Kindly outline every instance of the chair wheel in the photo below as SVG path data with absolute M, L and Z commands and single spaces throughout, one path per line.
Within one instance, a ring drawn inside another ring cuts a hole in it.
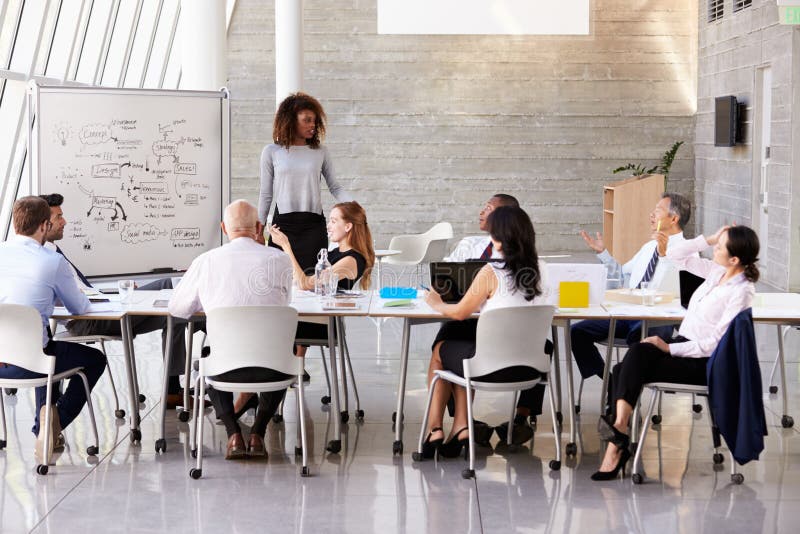
M 273 415 L 272 420 L 274 423 L 278 424 L 284 421 L 282 414 L 277 413 Z
M 187 422 L 190 418 L 190 412 L 185 410 L 181 410 L 183 411 L 179 411 L 177 415 L 180 422 Z
M 475 478 L 475 471 L 472 469 L 468 469 L 468 468 L 461 471 L 462 478 L 467 479 L 471 479 Z
M 347 423 L 349 420 L 349 415 L 348 411 L 342 411 L 340 415 L 342 424 L 343 423 Z
M 782 427 L 785 428 L 789 428 L 793 427 L 794 423 L 793 419 L 792 417 L 787 415 L 783 415 L 781 421 Z
M 196 459 L 198 454 L 197 449 L 192 449 L 190 453 L 192 457 Z
M 641 474 L 637 473 L 632 475 L 632 479 L 633 483 L 638 485 L 643 483 L 643 478 Z
M 394 441 L 393 444 L 392 449 L 393 455 L 402 454 L 403 452 L 403 442 L 401 441 Z
M 556 460 L 550 460 L 549 465 L 550 469 L 554 471 L 559 471 L 561 466 L 561 462 Z
M 122 409 L 118 409 L 116 410 L 115 411 L 115 417 L 119 419 L 124 419 L 126 412 Z
M 301 477 L 309 477 L 310 475 L 310 468 L 307 466 L 303 466 L 301 470 Z
M 653 425 L 657 425 L 661 424 L 662 420 L 662 416 L 657 414 L 652 416 L 651 421 Z
M 778 387 L 776 386 L 770 386 L 769 389 L 769 393 L 772 394 L 776 394 L 778 391 Z
M 412 453 L 412 460 L 416 462 L 420 462 L 424 460 L 424 458 L 420 452 L 415 451 L 415 452 Z
M 301 456 L 303 452 L 303 448 L 302 447 L 298 447 L 296 446 L 294 450 L 295 457 L 296 456 Z
M 47 475 L 49 469 L 47 465 L 42 464 L 38 464 L 36 468 L 36 473 L 40 475 Z
M 164 438 L 160 438 L 156 440 L 155 445 L 155 452 L 158 453 L 162 452 L 166 452 L 166 441 Z
M 575 443 L 568 443 L 565 447 L 565 452 L 568 457 L 571 457 L 576 456 L 577 452 L 577 444 Z
M 581 408 L 581 406 L 579 405 L 575 405 L 574 408 L 575 414 L 580 414 Z
M 341 450 L 341 441 L 339 440 L 331 440 L 327 446 L 327 450 L 332 453 L 339 453 Z
M 321 398 L 320 400 L 323 405 L 327 405 L 330 404 L 331 400 L 330 396 L 327 395 L 322 397 Z
M 141 441 L 141 431 L 138 429 L 132 429 L 131 432 L 130 438 L 132 443 L 142 442 Z
M 731 475 L 731 480 L 734 484 L 739 485 L 743 483 L 744 479 L 744 475 L 740 473 L 736 473 Z
M 5 448 L 7 444 L 6 440 L 0 440 L 0 450 L 4 449 Z
M 142 403 L 146 402 L 146 397 L 145 395 L 140 393 L 138 396 L 138 399 L 140 403 Z
M 717 464 L 722 464 L 724 461 L 724 456 L 720 453 L 714 453 L 713 458 L 713 463 L 719 465 Z
M 202 469 L 193 468 L 189 470 L 189 474 L 191 478 L 196 480 L 202 477 Z
M 13 396 L 16 395 L 17 392 L 17 388 L 5 388 L 4 390 L 5 394 L 9 396 Z
M 97 455 L 99 451 L 98 447 L 93 445 L 94 446 L 91 446 L 87 447 L 86 452 L 88 456 L 95 456 Z
M 698 414 L 702 412 L 702 405 L 700 404 L 694 404 L 692 407 L 693 412 Z
M 356 411 L 356 416 L 357 420 L 363 421 L 364 417 L 364 411 L 359 409 L 359 410 Z

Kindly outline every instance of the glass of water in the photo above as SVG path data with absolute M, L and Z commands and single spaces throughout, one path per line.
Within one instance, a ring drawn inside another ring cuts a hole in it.
M 133 293 L 135 286 L 134 280 L 118 280 L 118 288 L 120 300 L 121 304 L 130 304 L 132 301 Z
M 642 282 L 640 286 L 641 290 L 642 299 L 642 303 L 647 306 L 655 306 L 656 286 L 651 282 Z

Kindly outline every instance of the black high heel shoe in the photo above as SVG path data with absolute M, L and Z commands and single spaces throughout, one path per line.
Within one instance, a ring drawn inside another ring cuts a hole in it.
M 432 428 L 422 445 L 421 458 L 426 459 L 434 458 L 440 451 L 444 440 L 442 438 L 431 440 L 431 437 L 434 432 L 443 431 L 442 427 L 435 427 L 437 428 Z
M 454 458 L 460 455 L 462 448 L 465 450 L 465 457 L 468 453 L 469 443 L 469 436 L 463 439 L 458 439 L 458 436 L 464 431 L 469 429 L 465 427 L 454 433 L 453 438 L 442 445 L 439 452 L 442 457 L 449 458 Z
M 252 395 L 245 404 L 240 410 L 235 412 L 234 417 L 235 420 L 239 420 L 250 408 L 257 409 L 258 407 L 258 394 L 252 394 Z
M 606 481 L 616 479 L 621 470 L 624 479 L 626 465 L 631 456 L 629 448 L 630 444 L 629 436 L 617 430 L 607 418 L 601 417 L 601 421 L 605 422 L 604 426 L 601 422 L 600 425 L 605 427 L 601 435 L 610 435 L 609 442 L 614 444 L 620 451 L 620 456 L 616 465 L 612 471 L 597 471 L 591 475 L 591 479 L 595 481 Z

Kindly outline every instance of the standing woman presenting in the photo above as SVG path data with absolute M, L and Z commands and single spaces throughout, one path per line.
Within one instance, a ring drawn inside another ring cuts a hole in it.
M 260 162 L 260 189 L 258 207 L 259 220 L 267 227 L 267 217 L 274 198 L 275 204 L 272 224 L 277 225 L 289 240 L 298 263 L 304 271 L 313 270 L 319 250 L 328 247 L 326 223 L 321 204 L 321 181 L 323 176 L 332 195 L 340 202 L 352 201 L 351 197 L 336 180 L 328 149 L 320 144 L 324 136 L 326 116 L 322 107 L 316 99 L 302 92 L 297 92 L 287 97 L 280 105 L 275 116 L 273 130 L 273 143 L 263 149 Z M 270 241 L 270 246 L 279 247 Z

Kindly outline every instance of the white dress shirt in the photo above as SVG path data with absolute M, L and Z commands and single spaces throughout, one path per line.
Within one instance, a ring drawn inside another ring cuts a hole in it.
M 710 356 L 716 348 L 732 320 L 742 311 L 751 307 L 755 292 L 754 284 L 741 273 L 720 284 L 720 280 L 726 272 L 725 268 L 710 260 L 701 258 L 695 254 L 708 247 L 705 237 L 701 235 L 678 246 L 668 248 L 667 255 L 676 265 L 706 279 L 704 283 L 698 287 L 691 298 L 687 312 L 677 333 L 690 341 L 668 345 L 673 356 L 700 358 Z
M 479 236 L 468 236 L 461 239 L 451 254 L 445 257 L 443 261 L 452 262 L 463 262 L 469 260 L 479 259 L 490 243 L 492 239 L 487 235 Z M 492 259 L 503 258 L 498 250 L 492 249 Z
M 657 240 L 650 240 L 641 247 L 634 257 L 622 266 L 622 273 L 630 275 L 628 287 L 632 289 L 636 288 L 642 280 L 657 246 Z M 653 275 L 651 281 L 658 290 L 670 292 L 675 294 L 679 294 L 678 270 L 670 259 L 669 254 L 665 257 L 660 257 Z M 612 256 L 607 249 L 596 256 L 603 264 L 620 266 Z M 669 249 L 686 241 L 682 232 L 669 236 L 667 248 Z
M 79 315 L 89 311 L 90 302 L 74 281 L 72 268 L 63 256 L 51 250 L 45 249 L 39 242 L 29 237 L 16 235 L 0 245 L 0 302 L 32 306 L 39 311 L 42 322 L 42 335 L 43 347 L 48 343 L 47 327 L 49 318 L 52 314 L 56 298 L 60 300 L 71 314 Z
M 67 262 L 78 287 L 82 290 L 89 290 L 93 289 L 93 288 L 84 284 L 74 267 L 68 260 Z M 46 241 L 43 246 L 43 247 L 56 253 L 57 253 L 57 246 L 54 242 Z
M 248 237 L 239 237 L 220 247 L 202 254 L 194 260 L 173 293 L 168 308 L 172 316 L 186 318 L 201 310 L 207 311 L 220 307 L 270 305 L 288 305 L 291 297 L 292 265 L 288 255 L 278 249 L 261 245 Z

